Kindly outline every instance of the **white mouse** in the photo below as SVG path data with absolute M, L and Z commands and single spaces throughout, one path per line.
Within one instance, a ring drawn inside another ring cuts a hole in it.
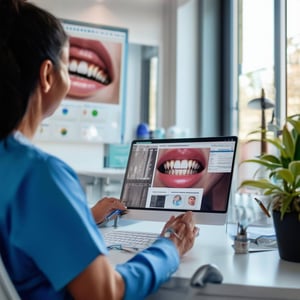
M 206 283 L 222 283 L 223 279 L 223 276 L 221 272 L 217 266 L 213 264 L 206 264 L 201 266 L 196 270 L 191 279 L 191 286 L 198 287 L 204 287 Z

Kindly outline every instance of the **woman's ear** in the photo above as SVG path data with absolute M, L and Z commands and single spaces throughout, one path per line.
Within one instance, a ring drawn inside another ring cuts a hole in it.
M 54 67 L 52 62 L 48 59 L 46 60 L 44 60 L 40 68 L 40 81 L 41 89 L 44 93 L 48 93 L 52 86 L 54 81 Z

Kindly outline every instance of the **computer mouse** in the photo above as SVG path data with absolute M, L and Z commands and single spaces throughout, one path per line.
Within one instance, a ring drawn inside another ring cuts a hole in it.
M 208 283 L 216 283 L 220 284 L 223 280 L 223 276 L 221 272 L 217 266 L 213 264 L 206 264 L 201 266 L 194 272 L 194 273 L 191 279 L 191 286 L 198 287 L 203 287 Z

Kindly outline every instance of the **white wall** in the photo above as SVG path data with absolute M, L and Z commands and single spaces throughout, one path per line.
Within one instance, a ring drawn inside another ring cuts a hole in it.
M 122 27 L 128 28 L 130 33 L 129 38 L 129 42 L 147 45 L 160 45 L 162 41 L 163 14 L 163 6 L 168 0 L 99 0 L 34 0 L 33 2 L 55 14 L 57 17 L 98 24 Z

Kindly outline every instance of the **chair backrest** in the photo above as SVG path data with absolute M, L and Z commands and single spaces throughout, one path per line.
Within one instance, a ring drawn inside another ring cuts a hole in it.
M 0 254 L 0 299 L 3 300 L 21 300 L 21 299 L 16 290 L 12 282 L 4 265 Z

